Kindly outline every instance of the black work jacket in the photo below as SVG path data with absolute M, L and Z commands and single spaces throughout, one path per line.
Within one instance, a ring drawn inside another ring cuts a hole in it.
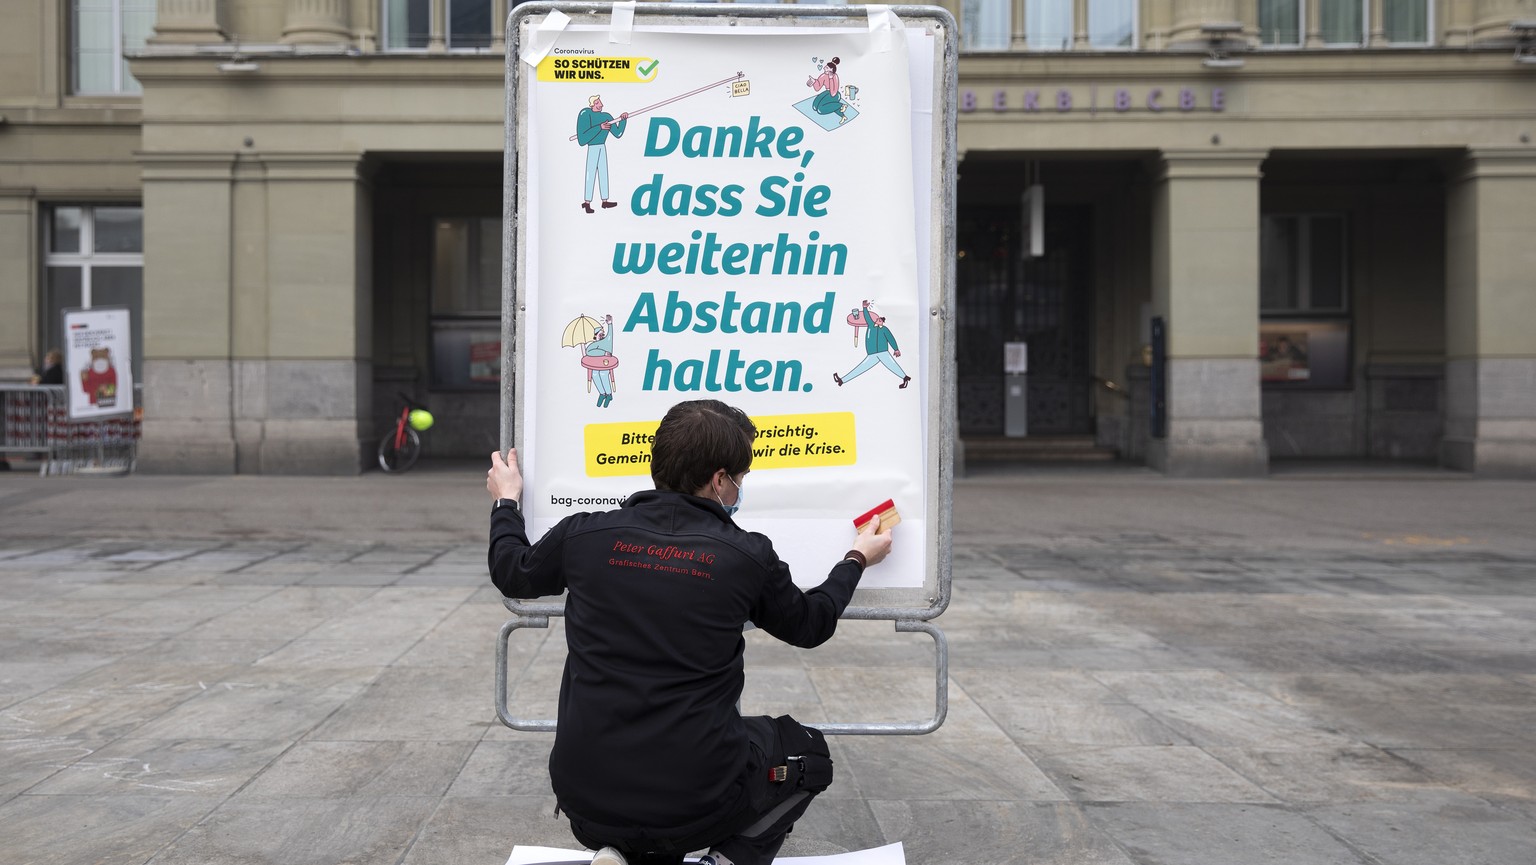
M 829 639 L 863 572 L 855 561 L 839 562 L 820 586 L 801 592 L 767 537 L 738 528 L 717 502 L 682 493 L 656 490 L 635 493 L 618 510 L 573 515 L 560 521 L 535 545 L 529 545 L 521 512 L 511 507 L 495 509 L 491 522 L 489 566 L 494 585 L 507 597 L 530 598 L 569 592 L 565 603 L 568 652 L 560 694 L 556 739 L 548 767 L 560 807 L 599 824 L 654 829 L 658 835 L 745 807 L 743 775 L 749 755 L 745 728 L 736 706 L 744 686 L 742 625 L 750 621 L 780 640 L 809 649 Z

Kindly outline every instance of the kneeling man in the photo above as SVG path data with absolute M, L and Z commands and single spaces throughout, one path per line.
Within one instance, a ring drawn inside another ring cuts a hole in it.
M 736 708 L 744 683 L 742 626 L 749 621 L 781 641 L 809 649 L 829 640 L 864 571 L 888 555 L 892 538 L 871 521 L 821 585 L 802 592 L 767 537 L 738 528 L 731 518 L 742 503 L 756 429 L 743 411 L 712 399 L 680 403 L 669 410 L 654 436 L 651 467 L 655 489 L 634 494 L 614 511 L 570 515 L 530 546 L 518 503 L 524 486 L 514 451 L 509 462 L 494 453 L 486 484 L 493 499 L 488 566 L 495 586 L 507 597 L 530 598 L 569 592 L 565 605 L 568 654 L 560 691 L 557 730 L 549 765 L 554 792 L 578 842 L 597 850 L 594 865 L 678 865 L 689 851 L 708 848 L 705 865 L 768 865 L 796 820 L 833 776 L 824 736 L 789 717 L 742 717 Z

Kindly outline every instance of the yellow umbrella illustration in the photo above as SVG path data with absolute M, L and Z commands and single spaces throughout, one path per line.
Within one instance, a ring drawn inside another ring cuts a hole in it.
M 562 335 L 562 347 L 574 347 L 587 344 L 594 340 L 596 331 L 602 325 L 599 321 L 589 316 L 580 315 L 569 323 L 565 328 Z
M 597 329 L 601 327 L 601 322 L 589 316 L 580 315 L 569 323 L 565 328 L 562 335 L 562 347 L 577 347 L 585 345 L 591 342 L 595 339 Z M 592 387 L 592 380 L 591 369 L 587 368 L 587 390 L 590 394 Z

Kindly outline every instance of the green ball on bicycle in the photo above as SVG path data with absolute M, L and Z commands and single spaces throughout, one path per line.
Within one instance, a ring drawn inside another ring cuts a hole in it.
M 430 412 L 420 409 L 410 411 L 408 418 L 408 422 L 412 429 L 419 431 L 425 431 L 433 425 L 434 421 L 434 417 Z

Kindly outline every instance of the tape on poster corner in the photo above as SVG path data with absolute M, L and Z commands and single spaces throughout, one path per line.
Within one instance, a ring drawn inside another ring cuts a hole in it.
M 894 32 L 904 30 L 904 24 L 888 4 L 866 4 L 868 27 L 874 49 L 879 53 L 891 51 Z
M 609 43 L 628 44 L 632 43 L 632 37 L 636 0 L 621 0 L 613 3 L 609 34 Z
M 551 10 L 545 18 L 533 31 L 520 59 L 529 65 L 536 67 L 550 52 L 559 36 L 570 22 L 571 18 L 558 10 Z

